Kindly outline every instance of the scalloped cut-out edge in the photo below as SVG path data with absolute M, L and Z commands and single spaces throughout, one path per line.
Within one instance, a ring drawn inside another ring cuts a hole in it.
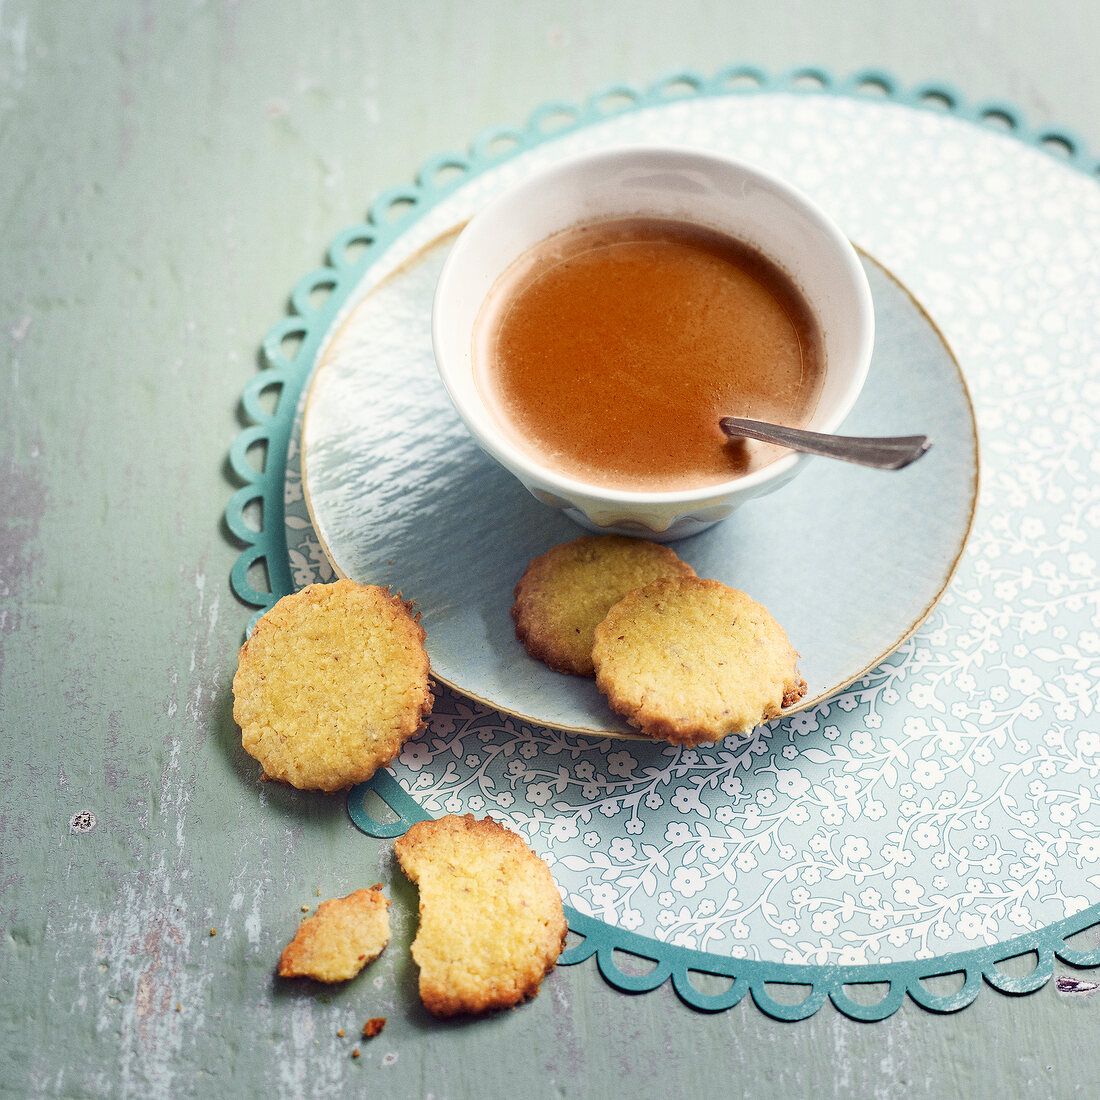
M 1017 139 L 1100 181 L 1100 166 L 1077 135 L 1060 127 L 1029 128 L 1016 108 L 1002 101 L 969 102 L 951 85 L 934 81 L 905 89 L 886 71 L 865 68 L 839 80 L 823 68 L 806 64 L 775 75 L 749 64 L 732 64 L 709 78 L 690 70 L 676 70 L 643 89 L 619 83 L 600 88 L 583 105 L 553 100 L 534 110 L 525 128 L 493 127 L 474 137 L 468 154 L 444 153 L 424 163 L 413 186 L 391 188 L 374 199 L 365 222 L 347 227 L 331 242 L 324 266 L 306 274 L 291 291 L 288 315 L 270 329 L 263 340 L 264 369 L 245 386 L 241 408 L 250 422 L 237 436 L 229 451 L 229 466 L 240 483 L 225 509 L 226 528 L 243 547 L 231 571 L 231 587 L 242 602 L 256 609 L 247 629 L 279 598 L 295 589 L 285 543 L 283 485 L 295 410 L 322 342 L 343 303 L 369 265 L 435 203 L 476 176 L 540 144 L 618 115 L 688 98 L 765 93 L 821 94 L 892 103 L 954 116 Z M 1006 994 L 1023 995 L 1047 985 L 1057 960 L 1080 969 L 1100 966 L 1100 948 L 1081 952 L 1066 945 L 1067 939 L 1100 923 L 1100 902 L 1070 918 L 1004 942 L 922 960 L 848 966 L 834 964 L 800 965 L 725 957 L 675 945 L 623 930 L 567 907 L 570 930 L 582 940 L 567 948 L 559 961 L 566 966 L 593 958 L 606 982 L 626 993 L 645 993 L 670 981 L 682 1002 L 701 1012 L 721 1012 L 741 1002 L 747 993 L 760 1010 L 779 1021 L 799 1021 L 811 1016 L 827 1001 L 853 1020 L 872 1022 L 890 1017 L 907 998 L 930 1012 L 951 1013 L 971 1005 L 984 984 Z M 348 811 L 359 830 L 378 838 L 396 838 L 414 821 L 427 816 L 388 772 L 349 792 Z M 397 813 L 399 821 L 382 824 L 368 814 L 361 802 L 370 789 Z M 617 951 L 655 963 L 645 974 L 628 973 L 614 960 Z M 1009 976 L 998 965 L 1031 954 L 1038 964 L 1025 976 Z M 924 983 L 948 975 L 961 977 L 958 989 L 937 994 Z M 692 974 L 727 981 L 721 992 L 704 993 L 692 980 Z M 886 987 L 879 999 L 866 1003 L 851 992 Z M 775 997 L 776 988 L 809 990 L 801 1000 Z M 245 517 L 258 504 L 262 521 L 257 529 Z M 275 391 L 274 408 L 265 411 L 260 395 Z M 253 583 L 258 570 L 266 575 L 266 592 Z M 262 467 L 252 464 L 247 454 L 262 450 Z
M 1072 948 L 1066 940 L 1100 924 L 1100 903 L 1052 925 L 1002 942 L 922 960 L 845 966 L 836 964 L 791 964 L 720 956 L 658 940 L 609 925 L 566 905 L 565 912 L 574 942 L 561 954 L 559 965 L 576 965 L 594 957 L 602 978 L 624 993 L 646 993 L 670 981 L 677 996 L 689 1007 L 709 1014 L 735 1007 L 748 994 L 759 1009 L 777 1020 L 791 1023 L 809 1018 L 828 1000 L 843 1014 L 859 1022 L 876 1022 L 891 1016 L 907 998 L 932 1013 L 951 1014 L 971 1005 L 985 984 L 1005 994 L 1022 995 L 1037 991 L 1052 979 L 1056 959 L 1074 968 L 1100 967 L 1100 946 L 1088 951 Z M 388 771 L 350 790 L 346 800 L 350 819 L 361 832 L 378 839 L 394 839 L 427 814 Z M 380 822 L 366 809 L 366 798 L 373 794 L 394 813 L 396 821 Z M 1029 956 L 1036 960 L 1031 970 L 1020 975 L 1006 973 L 1000 965 Z M 653 965 L 640 974 L 624 969 L 615 958 L 619 953 Z M 703 991 L 692 977 L 723 980 L 724 988 L 714 993 Z M 957 977 L 948 991 L 938 991 L 925 983 Z M 778 990 L 806 993 L 800 998 L 776 997 Z M 857 992 L 877 994 L 877 1000 L 852 995 Z

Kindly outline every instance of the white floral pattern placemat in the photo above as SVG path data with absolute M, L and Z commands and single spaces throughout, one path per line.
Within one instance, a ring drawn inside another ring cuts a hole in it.
M 860 247 L 899 277 L 938 325 L 960 362 L 977 411 L 983 484 L 973 533 L 951 586 L 923 627 L 879 666 L 828 702 L 757 731 L 750 739 L 698 750 L 589 738 L 523 724 L 443 689 L 427 731 L 406 747 L 391 773 L 426 813 L 488 812 L 519 830 L 549 862 L 570 906 L 616 927 L 719 956 L 799 964 L 857 964 L 926 959 L 1001 942 L 1094 908 L 1100 898 L 1100 538 L 1100 310 L 1100 191 L 1095 178 L 1009 132 L 890 100 L 765 90 L 755 95 L 696 96 L 591 120 L 474 176 L 418 217 L 367 271 L 348 305 L 413 252 L 537 162 L 613 142 L 672 140 L 728 152 L 783 175 L 821 201 Z M 287 453 L 284 504 L 289 565 L 294 586 L 332 579 L 301 494 L 296 422 Z

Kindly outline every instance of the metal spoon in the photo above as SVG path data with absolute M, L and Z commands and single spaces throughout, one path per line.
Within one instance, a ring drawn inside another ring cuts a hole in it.
M 920 457 L 932 446 L 928 437 L 923 435 L 884 438 L 839 436 L 772 424 L 754 419 L 731 417 L 722 417 L 719 422 L 721 429 L 731 438 L 746 437 L 781 445 L 797 451 L 834 458 L 882 469 L 901 469 Z

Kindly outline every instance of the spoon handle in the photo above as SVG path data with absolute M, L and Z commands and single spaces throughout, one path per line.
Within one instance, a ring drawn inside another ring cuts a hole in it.
M 772 424 L 747 418 L 723 417 L 719 422 L 721 428 L 730 437 L 745 437 L 782 445 L 798 451 L 834 458 L 882 469 L 901 469 L 917 459 L 929 449 L 932 443 L 923 435 L 884 438 L 839 436 Z

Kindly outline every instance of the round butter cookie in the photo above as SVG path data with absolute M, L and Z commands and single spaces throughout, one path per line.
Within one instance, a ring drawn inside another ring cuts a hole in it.
M 619 536 L 586 536 L 556 546 L 532 560 L 515 588 L 512 612 L 518 637 L 530 654 L 558 672 L 593 677 L 592 647 L 595 628 L 613 605 L 629 592 L 663 576 L 695 576 L 693 568 L 679 558 L 671 548 L 648 541 Z
M 243 748 L 262 764 L 265 776 L 305 790 L 339 791 L 364 781 L 395 758 L 403 744 L 421 727 L 433 704 L 423 630 L 409 604 L 380 587 L 339 580 L 333 583 L 312 585 L 279 600 L 257 623 L 249 639 L 240 649 L 238 667 L 233 683 L 234 717 L 241 729 Z
M 773 719 L 803 696 L 807 686 L 797 670 L 798 655 L 771 613 L 742 592 L 714 580 L 690 578 L 661 578 L 631 593 L 614 606 L 596 629 L 593 653 L 597 684 L 613 709 L 648 736 L 684 745 L 714 742 L 729 734 L 747 734 L 761 723 Z
M 545 976 L 553 969 L 564 947 L 567 929 L 561 898 L 548 866 L 519 835 L 489 817 L 479 820 L 470 814 L 416 822 L 393 846 L 404 874 L 419 887 L 419 926 L 410 952 L 419 968 L 419 991 L 425 1007 L 437 1017 L 484 1013 L 514 1006 L 536 995 Z

